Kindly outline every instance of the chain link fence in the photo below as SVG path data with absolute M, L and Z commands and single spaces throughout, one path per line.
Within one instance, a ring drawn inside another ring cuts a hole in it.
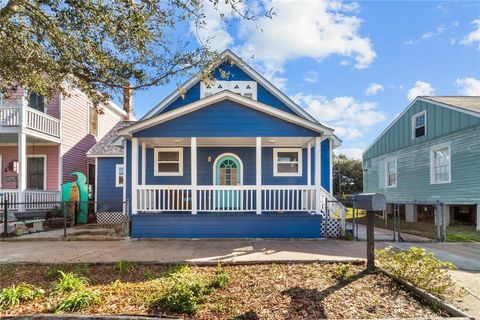
M 34 240 L 49 239 L 69 240 L 78 239 L 119 239 L 129 235 L 128 203 L 120 201 L 96 201 L 74 202 L 37 202 L 11 203 L 4 201 L 0 206 L 1 210 L 0 219 L 0 239 L 6 240 L 11 239 L 30 239 Z
M 376 215 L 374 222 L 374 235 L 376 241 L 426 242 L 446 241 L 446 235 L 445 206 L 442 202 L 436 201 L 413 201 L 409 202 L 387 203 L 387 210 Z M 346 232 L 352 234 L 355 239 L 360 240 L 366 240 L 366 215 L 364 211 L 355 208 L 355 203 L 348 203 L 349 210 L 346 221 Z

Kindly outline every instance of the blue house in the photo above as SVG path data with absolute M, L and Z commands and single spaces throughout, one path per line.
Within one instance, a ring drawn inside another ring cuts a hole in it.
M 228 49 L 222 55 L 213 72 L 214 80 L 205 83 L 197 76 L 192 77 L 178 90 L 170 94 L 137 122 L 121 122 L 89 152 L 89 156 L 95 157 L 97 165 L 96 201 L 117 200 L 129 201 L 133 238 L 210 238 L 255 237 L 270 238 L 321 237 L 321 222 L 329 202 L 335 200 L 332 195 L 332 150 L 342 142 L 335 136 L 332 129 L 321 124 Z

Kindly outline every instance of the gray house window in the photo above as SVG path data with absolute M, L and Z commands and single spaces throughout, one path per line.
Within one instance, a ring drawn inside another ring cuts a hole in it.
M 413 137 L 414 138 L 418 138 L 424 136 L 426 133 L 426 111 L 423 111 L 419 113 L 414 115 L 412 119 Z

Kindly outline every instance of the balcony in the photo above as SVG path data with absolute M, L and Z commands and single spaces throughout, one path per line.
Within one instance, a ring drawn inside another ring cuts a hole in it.
M 4 105 L 5 106 L 0 106 L 0 128 L 17 128 L 23 127 L 28 130 L 33 134 L 39 134 L 48 139 L 48 138 L 59 139 L 60 137 L 60 126 L 61 122 L 60 120 L 45 113 L 26 106 Z

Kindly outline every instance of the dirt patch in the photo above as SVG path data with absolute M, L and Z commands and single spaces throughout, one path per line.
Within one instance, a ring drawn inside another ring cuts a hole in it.
M 180 314 L 181 318 L 202 319 L 311 319 L 328 318 L 332 319 L 349 318 L 407 318 L 440 316 L 440 312 L 418 300 L 396 283 L 383 274 L 368 274 L 363 272 L 364 265 L 350 265 L 348 274 L 343 278 L 339 278 L 339 264 L 314 264 L 279 264 L 232 266 L 223 266 L 223 270 L 228 273 L 230 280 L 225 288 L 212 291 L 194 315 Z M 50 293 L 55 280 L 57 269 L 74 272 L 89 279 L 88 289 L 99 293 L 101 303 L 81 311 L 85 313 L 114 314 L 147 314 L 178 315 L 167 310 L 151 309 L 151 303 L 162 291 L 162 280 L 170 266 L 162 265 L 136 265 L 134 269 L 126 274 L 120 274 L 115 265 L 98 265 L 78 264 L 74 265 L 0 265 L 0 288 L 23 282 L 45 289 L 46 295 L 32 302 L 24 302 L 19 306 L 0 311 L 0 315 L 30 314 L 49 311 L 56 298 Z M 209 277 L 215 274 L 217 267 L 192 267 L 193 272 Z

